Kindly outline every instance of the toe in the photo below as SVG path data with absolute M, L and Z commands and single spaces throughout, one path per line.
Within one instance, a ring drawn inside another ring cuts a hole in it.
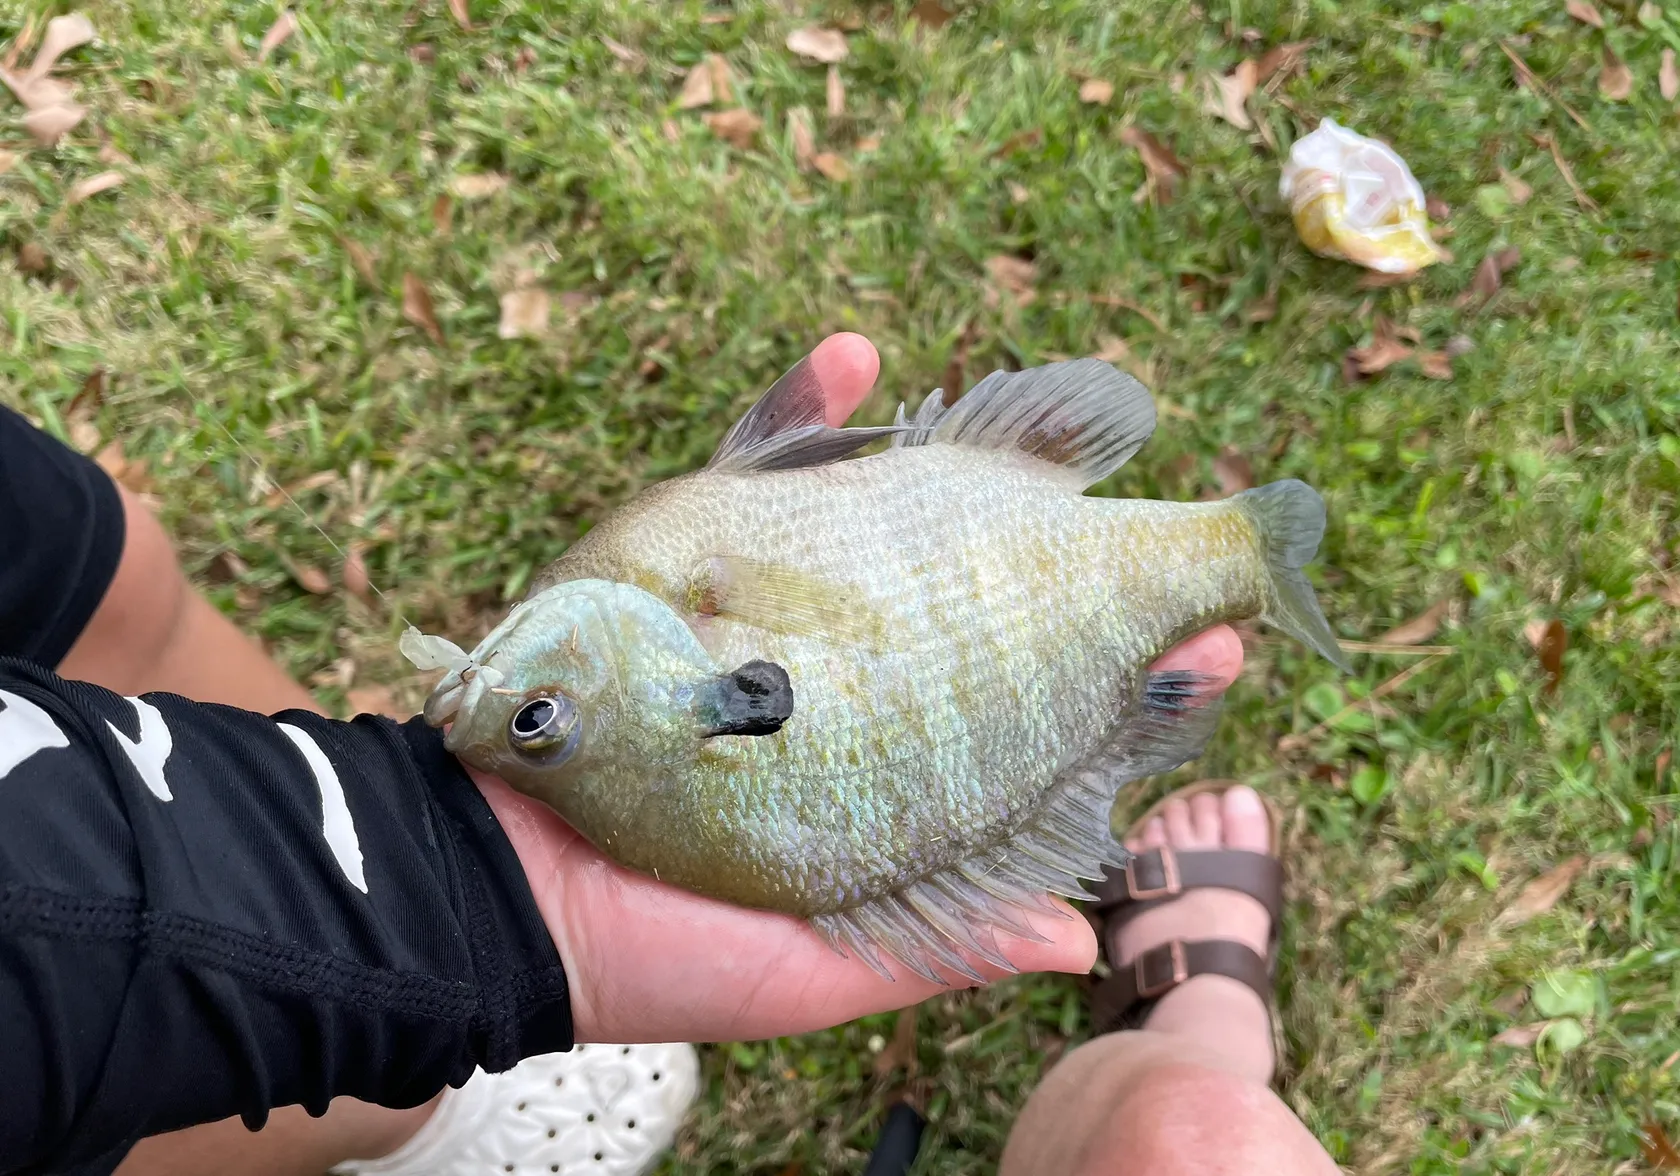
M 1173 799 L 1164 807 L 1163 816 L 1169 842 L 1175 846 L 1185 848 L 1194 847 L 1194 837 L 1189 806 L 1183 799 Z
M 1167 844 L 1168 838 L 1166 827 L 1162 818 L 1158 816 L 1151 819 L 1146 825 L 1142 839 L 1142 848 L 1147 849 L 1156 848 Z
M 1221 802 L 1222 828 L 1224 843 L 1232 848 L 1263 852 L 1271 851 L 1269 818 L 1261 799 L 1254 790 L 1245 786 L 1236 786 L 1225 792 Z
M 1212 791 L 1195 794 L 1190 800 L 1191 825 L 1196 849 L 1212 849 L 1221 845 L 1221 797 Z

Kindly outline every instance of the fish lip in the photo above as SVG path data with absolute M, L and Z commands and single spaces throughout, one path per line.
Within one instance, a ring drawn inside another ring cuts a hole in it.
M 440 729 L 452 722 L 458 715 L 466 690 L 466 683 L 461 681 L 459 673 L 453 673 L 435 688 L 425 702 L 422 714 L 426 724 Z

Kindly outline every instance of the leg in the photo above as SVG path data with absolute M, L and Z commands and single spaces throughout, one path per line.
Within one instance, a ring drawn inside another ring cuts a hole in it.
M 1004 1176 L 1116 1176 L 1129 1173 L 1193 1176 L 1270 1172 L 1331 1176 L 1339 1169 L 1299 1121 L 1268 1087 L 1274 1063 L 1265 1004 L 1251 989 L 1225 976 L 1205 975 L 1190 979 L 1161 998 L 1142 1030 L 1103 1035 L 1071 1054 L 1055 1067 L 1029 1101 L 1006 1147 L 1001 1170 Z M 1138 915 L 1117 931 L 1105 931 L 1109 959 L 1128 962 L 1145 950 L 1172 939 L 1232 939 L 1265 953 L 1270 929 L 1266 908 L 1246 895 L 1224 890 L 1196 890 Z M 1209 793 L 1169 804 L 1130 848 L 1169 846 L 1185 850 L 1226 848 L 1268 851 L 1267 813 L 1252 790 L 1234 787 L 1222 796 Z

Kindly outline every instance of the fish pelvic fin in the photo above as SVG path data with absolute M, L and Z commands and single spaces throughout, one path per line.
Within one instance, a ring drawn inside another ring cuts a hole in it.
M 1156 414 L 1152 399 L 1141 383 L 1104 361 L 1085 358 L 1013 372 L 994 371 L 947 409 L 941 392 L 930 393 L 909 425 L 913 431 L 895 440 L 898 445 L 947 444 L 989 449 L 1016 450 L 1061 468 L 1083 489 L 1115 473 L 1147 440 L 1155 428 Z
M 997 933 L 1043 942 L 1024 917 L 1027 908 L 1067 914 L 1047 901 L 1047 894 L 1080 901 L 1091 897 L 1082 883 L 1103 878 L 1103 867 L 1122 868 L 1132 855 L 1112 836 L 1111 813 L 1120 788 L 1131 782 L 1174 769 L 1200 755 L 1218 722 L 1217 680 L 1203 674 L 1151 673 L 1143 680 L 1139 705 L 1113 727 L 1094 754 L 1060 774 L 1037 813 L 1009 840 L 884 896 L 842 911 L 815 916 L 810 923 L 839 954 L 857 957 L 878 974 L 892 978 L 889 958 L 924 980 L 949 985 L 948 972 L 974 984 L 983 978 L 976 965 L 982 962 L 1000 973 L 1016 970 L 997 940 Z
M 1237 494 L 1236 500 L 1250 515 L 1259 531 L 1270 576 L 1269 604 L 1260 619 L 1308 645 L 1345 672 L 1352 669 L 1321 609 L 1313 589 L 1302 569 L 1316 554 L 1326 527 L 1326 509 L 1318 492 L 1298 480 L 1283 480 Z

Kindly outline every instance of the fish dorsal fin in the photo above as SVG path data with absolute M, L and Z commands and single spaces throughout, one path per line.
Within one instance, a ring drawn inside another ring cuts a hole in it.
M 997 449 L 1015 449 L 1066 469 L 1084 488 L 1104 479 L 1122 466 L 1152 434 L 1156 418 L 1154 404 L 1143 384 L 1104 361 L 1086 358 L 1012 372 L 997 371 L 986 377 L 948 409 L 934 414 L 931 430 L 920 442 Z
M 877 428 L 830 428 L 824 423 L 825 401 L 820 381 L 807 357 L 786 372 L 726 434 L 706 468 L 722 472 L 758 472 L 814 466 L 836 461 L 868 443 L 905 431 L 903 425 Z

